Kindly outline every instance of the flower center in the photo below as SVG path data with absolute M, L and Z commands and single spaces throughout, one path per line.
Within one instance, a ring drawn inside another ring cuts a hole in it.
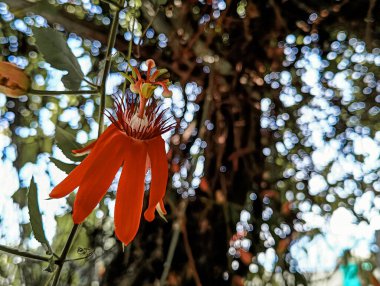
M 148 119 L 144 114 L 142 119 L 136 114 L 134 114 L 131 119 L 130 121 L 130 125 L 133 130 L 138 131 L 143 129 L 144 128 L 148 126 Z

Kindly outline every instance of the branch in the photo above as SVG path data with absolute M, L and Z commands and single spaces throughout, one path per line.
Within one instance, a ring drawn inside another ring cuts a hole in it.
M 367 44 L 369 49 L 373 48 L 372 47 L 372 25 L 375 20 L 373 16 L 373 9 L 374 9 L 376 4 L 376 0 L 370 0 L 369 2 L 369 6 L 366 18 L 365 19 L 366 24 L 365 35 L 365 40 Z
M 182 200 L 184 201 L 181 201 L 178 209 L 178 213 L 176 221 L 173 224 L 173 233 L 168 252 L 167 258 L 164 264 L 164 268 L 160 281 L 160 285 L 166 285 L 167 276 L 168 276 L 170 270 L 176 247 L 178 243 L 179 236 L 181 231 L 181 226 L 183 222 L 183 218 L 185 214 L 187 208 L 188 202 L 187 200 Z
M 2 245 L 0 245 L 0 251 L 6 252 L 15 255 L 20 256 L 31 259 L 36 260 L 47 262 L 51 261 L 50 260 L 50 258 L 48 257 L 38 255 L 12 248 Z
M 182 228 L 181 226 L 183 238 L 185 250 L 191 267 L 196 286 L 202 286 L 202 284 L 198 273 L 196 268 L 196 264 L 194 259 L 189 241 L 187 233 L 186 222 L 184 219 L 182 222 Z
M 97 25 L 91 22 L 79 19 L 74 15 L 68 13 L 63 9 L 50 4 L 39 2 L 36 3 L 24 0 L 1 0 L 10 7 L 10 10 L 18 16 L 22 17 L 28 13 L 32 12 L 45 18 L 48 22 L 50 24 L 58 23 L 64 27 L 66 31 L 75 31 L 76 34 L 87 39 L 98 40 L 103 44 L 107 44 L 108 34 L 107 26 Z M 125 40 L 121 36 L 115 43 L 116 48 L 123 50 L 125 47 Z
M 60 275 L 61 272 L 66 259 L 66 257 L 70 249 L 75 237 L 75 235 L 80 225 L 75 223 L 70 233 L 67 241 L 65 245 L 61 255 L 59 259 L 57 261 L 56 259 L 56 264 L 58 264 L 58 268 L 56 272 L 55 271 L 54 279 L 52 285 L 52 286 L 56 286 L 58 283 Z
M 59 91 L 41 90 L 31 90 L 27 93 L 33 95 L 47 96 L 62 95 L 81 95 L 88 94 L 93 95 L 98 94 L 98 90 L 84 90 L 72 91 L 68 90 L 64 91 Z

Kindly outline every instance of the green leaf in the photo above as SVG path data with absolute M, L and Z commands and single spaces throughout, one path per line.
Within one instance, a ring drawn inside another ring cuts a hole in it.
M 51 157 L 50 160 L 56 167 L 67 174 L 68 174 L 78 165 L 72 164 L 65 163 L 55 158 Z
M 66 88 L 73 90 L 79 90 L 84 75 L 76 58 L 73 54 L 68 45 L 65 37 L 63 33 L 57 31 L 51 28 L 39 28 L 33 27 L 32 29 L 36 42 L 38 49 L 43 55 L 46 61 L 53 67 L 60 70 L 64 70 L 69 73 L 63 77 L 62 80 Z
M 82 161 L 83 157 L 74 156 L 72 153 L 72 150 L 79 149 L 83 148 L 82 147 L 79 143 L 77 143 L 75 138 L 74 135 L 62 128 L 58 126 L 56 128 L 56 132 L 55 136 L 57 143 L 58 148 L 60 148 L 66 157 L 75 162 Z
M 19 205 L 21 209 L 26 206 L 27 202 L 26 197 L 27 199 L 27 189 L 25 188 L 21 188 L 15 192 L 12 196 L 13 201 Z
M 48 253 L 52 253 L 52 250 L 50 245 L 46 238 L 43 227 L 42 219 L 39 207 L 38 200 L 37 187 L 34 181 L 34 180 L 33 176 L 32 178 L 28 193 L 28 207 L 30 219 L 30 223 L 32 228 L 33 233 L 37 241 L 39 241 L 46 250 Z
M 27 138 L 27 140 L 20 140 L 19 147 L 18 146 L 19 149 L 17 161 L 17 167 L 19 168 L 23 167 L 26 163 L 30 162 L 35 163 L 37 158 L 37 156 L 39 153 L 39 144 L 35 138 Z

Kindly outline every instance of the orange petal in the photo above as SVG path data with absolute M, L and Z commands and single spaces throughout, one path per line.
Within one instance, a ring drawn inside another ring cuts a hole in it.
M 152 175 L 151 183 L 149 199 L 149 204 L 147 209 L 144 214 L 145 219 L 148 221 L 152 221 L 154 218 L 155 209 L 158 203 L 164 212 L 166 212 L 163 206 L 162 200 L 165 195 L 168 175 L 168 166 L 165 149 L 165 143 L 163 139 L 159 136 L 148 142 L 148 152 L 151 163 L 151 177 Z
M 141 141 L 130 139 L 131 140 L 126 150 L 122 173 L 120 179 L 116 196 L 115 212 L 114 216 L 116 237 L 127 245 L 132 241 L 138 231 L 143 204 L 145 180 L 145 169 L 147 153 L 147 146 Z
M 95 145 L 98 140 L 95 140 L 95 141 L 86 146 L 86 147 L 79 149 L 72 150 L 72 153 L 76 156 L 82 156 L 86 154 L 90 153 L 91 149 L 93 149 Z M 110 125 L 110 126 L 106 128 L 102 135 L 107 136 L 109 136 L 114 132 L 118 130 L 116 126 L 113 124 Z
M 91 149 L 93 149 L 93 148 L 95 145 L 97 141 L 96 139 L 95 141 L 94 141 L 86 146 L 80 149 L 78 149 L 72 150 L 72 153 L 76 156 L 82 156 L 90 153 Z
M 60 198 L 65 196 L 72 192 L 76 187 L 78 187 L 82 179 L 90 166 L 94 163 L 96 159 L 96 155 L 91 154 L 85 158 L 66 178 L 53 189 L 49 195 L 52 198 Z M 95 145 L 94 150 L 99 150 L 104 149 L 104 147 L 108 142 L 112 140 L 116 133 L 113 133 L 105 131 L 99 138 L 96 142 L 100 143 Z M 108 129 L 113 130 L 109 127 Z
M 115 133 L 115 135 L 111 136 L 111 140 L 109 140 L 103 144 L 102 148 L 97 148 L 101 142 L 99 142 L 89 156 L 94 155 L 95 159 L 91 165 L 87 169 L 82 180 L 81 180 L 78 192 L 74 202 L 73 213 L 73 220 L 75 224 L 82 223 L 86 217 L 87 217 L 100 201 L 107 191 L 122 163 L 123 157 L 123 150 L 125 147 L 127 137 L 121 133 Z

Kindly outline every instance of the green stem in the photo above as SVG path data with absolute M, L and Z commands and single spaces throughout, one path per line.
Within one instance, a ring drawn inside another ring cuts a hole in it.
M 107 48 L 105 58 L 106 60 L 101 83 L 100 90 L 100 95 L 99 122 L 99 127 L 98 138 L 104 130 L 104 116 L 106 96 L 106 83 L 107 77 L 110 71 L 112 56 L 111 58 L 111 53 L 115 43 L 117 35 L 119 20 L 119 13 L 120 9 L 117 9 L 114 13 L 114 15 L 111 27 L 110 34 L 107 44 Z M 123 0 L 121 6 L 124 6 L 124 0 Z
M 48 262 L 50 259 L 49 257 L 39 256 L 41 255 L 31 254 L 32 253 L 22 251 L 12 248 L 2 245 L 0 245 L 0 251 L 6 252 L 15 255 L 20 256 L 31 259 Z
M 131 67 L 130 62 L 131 55 L 132 51 L 133 40 L 134 36 L 134 32 L 135 18 L 136 20 L 134 13 L 133 15 L 134 17 L 132 27 L 131 35 L 131 39 L 129 43 L 128 49 L 127 62 L 127 67 L 126 72 L 128 75 L 128 69 Z M 126 91 L 127 81 L 128 80 L 125 80 L 123 86 L 122 91 L 124 95 Z M 124 57 L 125 59 L 125 54 Z
M 90 86 L 96 88 L 94 89 L 98 89 L 98 86 L 97 85 L 93 83 L 89 80 L 85 78 L 83 80 Z
M 68 239 L 60 256 L 58 260 L 56 260 L 56 265 L 57 263 L 58 267 L 55 273 L 54 278 L 52 285 L 52 286 L 56 286 L 58 283 L 62 269 L 66 259 L 66 257 L 71 247 L 73 240 L 74 242 L 75 235 L 80 225 L 81 224 L 74 224 L 74 225 L 69 235 Z
M 93 95 L 98 94 L 98 90 L 87 90 L 69 91 L 58 91 L 40 90 L 33 90 L 33 89 L 29 91 L 28 94 L 45 96 L 58 95 L 64 95 L 62 94 L 71 95 L 81 95 L 88 94 Z
M 179 239 L 179 238 L 181 231 L 181 227 L 183 223 L 183 219 L 185 214 L 188 203 L 189 202 L 184 200 L 180 202 L 180 203 L 176 220 L 173 224 L 173 235 L 172 235 L 166 260 L 164 264 L 164 269 L 160 279 L 160 285 L 163 286 L 167 284 L 166 282 L 171 266 L 172 262 Z
M 134 17 L 133 20 L 131 34 L 131 39 L 128 47 L 127 64 L 128 64 L 127 69 L 128 71 L 128 67 L 130 66 L 130 61 L 132 50 L 133 43 L 134 39 L 134 29 L 136 17 L 135 16 L 135 12 L 134 10 L 133 17 Z

